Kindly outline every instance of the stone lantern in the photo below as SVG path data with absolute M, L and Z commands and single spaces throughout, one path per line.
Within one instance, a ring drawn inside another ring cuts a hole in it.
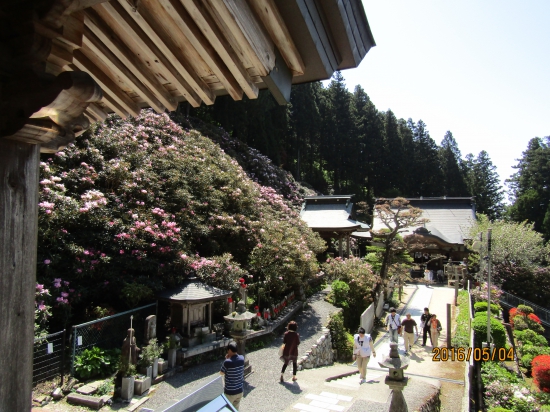
M 241 299 L 237 304 L 236 312 L 223 317 L 225 320 L 231 322 L 231 337 L 236 341 L 238 353 L 245 357 L 245 368 L 244 373 L 246 377 L 251 371 L 251 367 L 248 360 L 246 357 L 245 345 L 247 336 L 249 332 L 247 329 L 249 322 L 257 315 L 246 310 L 246 286 L 241 283 L 240 291 L 241 295 Z
M 398 352 L 398 347 L 397 343 L 390 343 L 390 351 L 389 356 L 381 362 L 378 362 L 381 368 L 389 368 L 389 373 L 385 380 L 385 382 L 392 391 L 392 397 L 390 405 L 389 412 L 407 412 L 408 409 L 402 392 L 409 379 L 404 377 L 404 370 L 409 366 L 410 360 L 408 357 L 401 357 Z

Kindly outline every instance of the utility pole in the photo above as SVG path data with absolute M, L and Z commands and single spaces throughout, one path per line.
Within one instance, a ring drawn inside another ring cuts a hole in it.
M 487 290 L 488 296 L 487 300 L 488 304 L 487 311 L 487 345 L 490 349 L 491 339 L 491 246 L 492 230 L 493 229 L 489 228 L 487 234 L 487 270 L 488 274 L 487 285 Z

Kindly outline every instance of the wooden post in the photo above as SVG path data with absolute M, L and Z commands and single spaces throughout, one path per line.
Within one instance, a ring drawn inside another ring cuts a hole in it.
M 343 256 L 343 248 L 342 244 L 343 236 L 341 235 L 339 235 L 339 257 L 342 258 Z
M 208 311 L 209 315 L 209 332 L 212 332 L 212 301 L 209 302 L 209 307 Z
M 451 304 L 447 304 L 447 340 L 447 348 L 451 348 L 451 330 L 452 332 L 451 326 L 452 328 L 451 321 Z
M 190 303 L 187 303 L 187 336 L 189 337 L 191 336 L 190 331 L 190 305 L 191 307 Z
M 346 238 L 347 244 L 347 258 L 350 258 L 350 234 L 348 233 Z
M 33 372 L 34 306 L 34 298 L 36 287 L 39 167 L 39 156 L 40 146 L 0 138 L 0 329 L 0 411 L 27 411 L 31 409 L 32 378 Z

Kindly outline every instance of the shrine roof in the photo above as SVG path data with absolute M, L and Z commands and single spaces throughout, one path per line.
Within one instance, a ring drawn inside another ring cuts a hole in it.
M 352 214 L 353 204 L 351 200 L 352 195 L 339 195 L 337 196 L 319 196 L 305 197 L 300 216 L 308 225 L 312 229 L 318 231 L 324 231 L 363 232 L 369 230 L 369 225 L 355 220 L 351 218 Z
M 190 278 L 181 285 L 176 288 L 163 291 L 157 294 L 157 298 L 163 300 L 175 301 L 179 302 L 200 303 L 211 301 L 224 299 L 231 296 L 233 292 L 220 289 L 203 283 L 197 278 Z
M 408 198 L 410 205 L 422 209 L 422 217 L 430 220 L 425 224 L 405 229 L 401 232 L 402 236 L 406 236 L 414 234 L 421 235 L 427 237 L 434 237 L 439 239 L 445 243 L 462 245 L 464 242 L 464 238 L 468 237 L 468 231 L 475 221 L 475 206 L 472 198 L 462 197 L 440 197 L 436 198 Z M 385 227 L 376 216 L 373 220 L 373 229 L 378 230 Z

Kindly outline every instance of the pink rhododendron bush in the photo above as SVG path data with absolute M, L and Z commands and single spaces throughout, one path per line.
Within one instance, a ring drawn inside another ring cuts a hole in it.
M 315 255 L 325 250 L 325 243 L 300 220 L 297 212 L 290 207 L 291 195 L 286 200 L 273 189 L 262 186 L 250 179 L 238 164 L 214 143 L 195 131 L 186 131 L 164 115 L 142 110 L 140 117 L 123 120 L 114 116 L 97 125 L 62 152 L 43 157 L 41 164 L 39 211 L 38 283 L 50 293 L 41 295 L 37 308 L 67 311 L 68 305 L 78 320 L 88 307 L 100 305 L 121 310 L 151 301 L 156 291 L 175 286 L 190 273 L 195 273 L 206 283 L 225 289 L 236 289 L 239 278 L 245 277 L 251 287 L 260 285 L 267 299 L 277 300 L 278 295 L 305 281 L 319 271 Z

